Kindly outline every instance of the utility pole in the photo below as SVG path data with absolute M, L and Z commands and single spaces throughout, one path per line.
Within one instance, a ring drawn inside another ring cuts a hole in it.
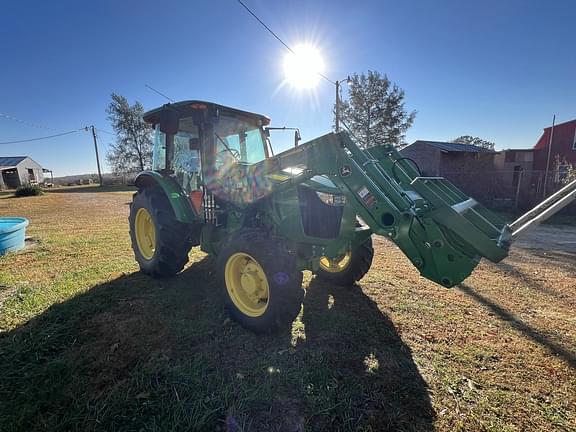
M 553 140 L 555 121 L 555 116 L 554 114 L 551 130 L 548 148 L 547 160 L 545 174 L 543 190 L 543 198 L 546 198 L 549 169 L 551 153 L 551 149 Z
M 340 86 L 343 81 L 347 82 L 345 83 L 350 83 L 350 76 L 349 76 L 344 80 L 336 80 L 335 83 L 335 88 L 336 92 L 335 97 L 335 131 L 337 134 L 340 130 Z
M 96 159 L 98 172 L 99 180 L 99 184 L 101 188 L 103 184 L 103 183 L 101 171 L 99 157 L 97 142 L 95 128 L 92 124 L 90 127 L 92 133 L 95 150 Z M 87 131 L 88 129 L 88 125 L 85 129 Z
M 339 114 L 340 116 L 339 110 L 340 112 L 339 105 L 340 105 L 339 100 L 339 90 L 340 82 L 336 80 L 335 85 L 336 92 L 335 99 L 336 103 L 335 104 L 335 132 L 338 133 L 340 128 L 339 125 Z
M 515 208 L 518 209 L 519 207 L 520 194 L 522 185 L 523 177 L 523 171 L 521 168 L 519 172 L 518 170 L 518 176 L 517 181 L 518 181 L 516 189 L 515 200 Z

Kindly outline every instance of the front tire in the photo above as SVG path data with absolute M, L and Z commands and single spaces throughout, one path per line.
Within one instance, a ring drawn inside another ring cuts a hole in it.
M 168 199 L 159 187 L 146 187 L 134 194 L 130 209 L 129 223 L 132 246 L 136 259 L 142 272 L 157 277 L 165 277 L 174 275 L 183 269 L 188 260 L 188 254 L 191 248 L 188 225 L 177 221 Z
M 346 286 L 352 285 L 364 277 L 370 268 L 372 263 L 374 252 L 371 238 L 369 238 L 354 250 L 349 252 L 341 257 L 335 259 L 331 259 L 327 257 L 322 257 L 320 261 L 320 267 L 316 273 L 317 277 L 337 285 Z
M 304 295 L 302 287 L 302 272 L 297 270 L 295 256 L 287 251 L 282 242 L 268 238 L 263 233 L 251 230 L 234 236 L 220 252 L 217 259 L 218 279 L 227 300 L 227 307 L 232 318 L 248 329 L 256 333 L 268 333 L 290 325 L 299 313 Z

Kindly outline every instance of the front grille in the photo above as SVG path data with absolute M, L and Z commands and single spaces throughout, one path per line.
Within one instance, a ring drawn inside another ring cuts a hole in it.
M 314 190 L 304 186 L 298 188 L 301 219 L 304 231 L 307 236 L 316 237 L 324 239 L 332 239 L 338 237 L 340 230 L 341 221 L 343 212 L 343 206 L 331 206 L 322 202 Z

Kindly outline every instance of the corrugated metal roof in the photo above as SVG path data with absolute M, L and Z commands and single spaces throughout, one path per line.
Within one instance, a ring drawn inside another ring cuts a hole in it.
M 412 144 L 422 143 L 436 147 L 444 151 L 449 152 L 459 152 L 482 153 L 495 153 L 495 151 L 493 150 L 480 147 L 469 144 L 454 143 L 448 142 L 441 142 L 421 140 L 417 140 Z
M 0 168 L 4 168 L 13 167 L 17 165 L 23 160 L 27 158 L 27 156 L 17 156 L 15 157 L 0 157 Z

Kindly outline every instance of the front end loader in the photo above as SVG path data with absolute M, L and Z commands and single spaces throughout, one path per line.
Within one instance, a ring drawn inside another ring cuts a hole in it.
M 140 173 L 136 179 L 137 190 L 130 211 L 130 232 L 135 256 L 143 272 L 158 277 L 172 276 L 182 270 L 187 261 L 190 248 L 196 246 L 216 257 L 217 277 L 232 317 L 254 332 L 268 332 L 291 323 L 299 312 L 303 298 L 302 271 L 307 270 L 335 284 L 352 285 L 369 271 L 374 253 L 371 240 L 373 234 L 386 237 L 397 245 L 424 277 L 446 287 L 457 285 L 470 275 L 482 257 L 496 263 L 506 257 L 514 234 L 512 228 L 444 178 L 422 176 L 415 162 L 401 156 L 393 146 L 385 144 L 367 149 L 360 148 L 346 132 L 328 134 L 275 155 L 269 140 L 269 119 L 264 116 L 202 101 L 185 101 L 162 106 L 145 114 L 144 119 L 154 127 L 155 134 L 152 170 Z

